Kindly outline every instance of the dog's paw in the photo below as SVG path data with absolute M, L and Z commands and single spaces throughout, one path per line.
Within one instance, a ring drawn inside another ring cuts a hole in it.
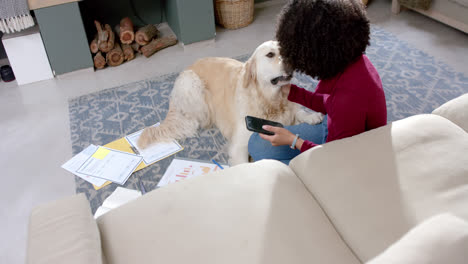
M 306 118 L 305 122 L 309 124 L 317 124 L 322 122 L 324 117 L 325 116 L 321 113 L 310 113 Z
M 318 112 L 310 112 L 302 110 L 297 113 L 296 117 L 300 124 L 301 123 L 305 123 L 313 125 L 316 124 L 321 123 L 324 117 L 324 116 L 322 113 Z
M 145 128 L 141 134 L 137 142 L 138 147 L 141 149 L 143 149 L 149 146 L 152 142 L 152 137 L 149 128 Z

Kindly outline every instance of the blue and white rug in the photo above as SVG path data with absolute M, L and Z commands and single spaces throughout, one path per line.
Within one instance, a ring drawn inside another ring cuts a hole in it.
M 460 95 L 468 92 L 468 78 L 461 73 L 456 72 L 446 64 L 396 38 L 394 35 L 377 27 L 372 27 L 371 36 L 371 45 L 367 50 L 367 55 L 379 72 L 386 94 L 388 114 L 388 121 L 393 121 L 417 114 L 430 112 L 443 103 Z M 77 154 L 90 144 L 103 145 L 162 120 L 166 115 L 169 103 L 169 96 L 178 73 L 172 73 L 82 96 L 69 101 L 70 122 L 73 154 Z M 182 157 L 206 160 L 214 159 L 220 162 L 226 163 L 228 158 L 225 139 L 217 128 L 200 131 L 196 137 L 188 138 L 181 143 L 185 149 L 176 155 Z M 124 187 L 135 189 L 139 189 L 137 184 L 139 177 L 148 191 L 154 188 L 174 157 L 170 157 L 133 174 L 126 183 Z M 85 193 L 90 201 L 93 212 L 102 204 L 103 200 L 113 192 L 118 185 L 112 184 L 96 191 L 90 184 L 75 176 L 77 193 Z M 297 74 L 292 81 L 302 87 L 313 90 L 317 82 L 308 76 Z M 244 61 L 248 59 L 249 55 L 245 55 L 236 59 Z

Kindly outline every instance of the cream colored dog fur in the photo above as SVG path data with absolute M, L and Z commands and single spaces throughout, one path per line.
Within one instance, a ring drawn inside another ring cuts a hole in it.
M 281 93 L 281 86 L 289 83 L 291 76 L 285 72 L 279 53 L 278 43 L 274 41 L 269 41 L 260 45 L 246 63 L 228 58 L 208 58 L 200 59 L 179 75 L 175 82 L 171 96 L 168 114 L 160 126 L 146 128 L 139 139 L 138 146 L 144 148 L 153 143 L 195 136 L 199 128 L 207 128 L 215 124 L 229 143 L 230 165 L 248 162 L 248 150 L 247 146 L 249 138 L 252 133 L 246 129 L 244 116 L 248 115 L 279 122 L 285 125 L 304 123 L 315 124 L 321 122 L 323 118 L 323 114 L 300 110 L 297 104 L 288 101 L 286 96 Z

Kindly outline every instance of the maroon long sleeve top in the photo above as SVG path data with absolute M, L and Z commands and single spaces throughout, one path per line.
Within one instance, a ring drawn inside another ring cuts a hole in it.
M 382 83 L 377 71 L 366 55 L 362 55 L 359 59 L 347 67 L 343 72 L 332 78 L 319 81 L 315 92 L 308 91 L 295 85 L 291 85 L 291 89 L 287 100 L 298 103 L 315 111 L 328 115 L 327 120 L 328 134 L 326 142 L 353 136 L 361 133 L 387 124 L 387 115 L 385 95 L 383 90 Z M 301 152 L 305 151 L 317 145 L 316 143 L 305 140 L 301 148 Z

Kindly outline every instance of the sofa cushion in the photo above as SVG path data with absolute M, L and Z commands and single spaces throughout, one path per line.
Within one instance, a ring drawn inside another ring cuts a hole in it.
M 91 264 L 97 264 L 102 263 L 101 247 L 99 233 L 96 223 L 91 213 L 89 203 L 84 194 L 80 194 L 57 201 L 42 205 L 33 209 L 30 218 L 28 237 L 27 258 L 27 264 L 80 264 L 84 263 Z
M 407 264 L 428 264 L 439 263 L 462 264 L 466 264 L 468 259 L 468 222 L 451 214 L 441 214 L 427 220 L 417 226 L 411 230 L 402 238 L 377 257 L 366 264 L 386 264 L 390 263 Z
M 256 163 L 237 166 L 212 174 L 189 179 L 160 188 L 149 193 L 100 217 L 97 221 L 100 229 L 104 254 L 109 263 L 204 263 L 359 263 L 355 257 L 339 236 L 321 209 L 302 183 L 286 165 L 276 161 L 262 161 Z
M 468 133 L 468 93 L 465 94 L 450 101 L 435 109 L 432 113 L 439 115 L 448 119 L 456 124 L 462 128 Z
M 418 115 L 394 122 L 385 126 L 353 137 L 331 142 L 311 149 L 292 160 L 290 166 L 301 179 L 319 203 L 345 241 L 363 263 L 374 257 L 398 239 L 411 228 L 430 216 L 444 212 L 452 212 L 468 220 L 468 133 L 448 120 L 436 115 Z

